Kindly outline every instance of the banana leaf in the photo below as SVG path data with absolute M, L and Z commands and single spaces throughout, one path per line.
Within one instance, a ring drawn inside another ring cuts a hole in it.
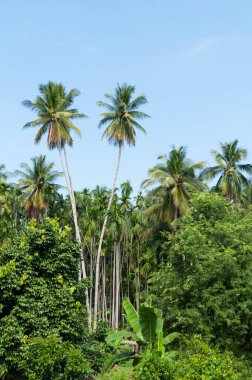
M 128 298 L 125 298 L 123 302 L 123 306 L 126 313 L 126 315 L 125 316 L 128 323 L 133 329 L 136 335 L 137 340 L 144 341 L 142 333 L 138 314 L 134 307 Z

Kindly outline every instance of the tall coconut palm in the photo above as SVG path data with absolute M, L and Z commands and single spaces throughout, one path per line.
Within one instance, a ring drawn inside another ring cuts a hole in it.
M 147 195 L 153 199 L 153 205 L 147 209 L 147 213 L 151 213 L 155 215 L 160 222 L 170 223 L 185 213 L 189 206 L 190 192 L 203 189 L 204 185 L 198 178 L 196 174 L 196 169 L 202 169 L 204 165 L 204 162 L 192 163 L 186 156 L 187 152 L 185 147 L 182 146 L 178 148 L 173 147 L 168 156 L 164 154 L 157 158 L 162 162 L 148 171 L 149 178 L 142 182 L 142 188 L 153 187 Z
M 50 81 L 48 84 L 39 86 L 40 95 L 33 101 L 27 100 L 23 101 L 23 105 L 27 107 L 36 113 L 38 117 L 33 121 L 27 123 L 23 128 L 32 127 L 38 127 L 39 129 L 35 137 L 35 143 L 39 143 L 43 135 L 47 135 L 47 144 L 49 149 L 57 149 L 59 153 L 65 177 L 71 203 L 76 237 L 77 242 L 81 245 L 81 238 L 78 223 L 75 198 L 70 174 L 68 164 L 66 150 L 66 145 L 73 146 L 73 139 L 70 132 L 74 132 L 80 136 L 80 130 L 73 124 L 72 120 L 87 117 L 83 113 L 79 113 L 78 110 L 72 107 L 75 98 L 79 95 L 79 91 L 75 89 L 71 89 L 68 93 L 62 83 L 55 83 Z M 84 258 L 81 258 L 80 275 L 82 271 L 83 278 L 86 278 L 86 271 Z M 88 314 L 88 323 L 91 324 L 91 316 L 89 308 L 88 294 L 88 290 L 86 290 L 86 303 Z M 64 159 L 62 155 L 62 150 L 64 154 Z
M 243 148 L 238 147 L 238 140 L 236 139 L 229 143 L 221 143 L 221 153 L 213 149 L 212 153 L 217 165 L 210 167 L 205 168 L 202 172 L 200 176 L 201 180 L 202 179 L 210 180 L 218 177 L 218 179 L 215 188 L 220 191 L 225 195 L 228 202 L 237 201 L 241 200 L 242 190 L 245 187 L 250 187 L 249 181 L 243 173 L 252 174 L 252 164 L 239 163 L 247 158 L 247 150 Z
M 42 210 L 46 209 L 47 201 L 47 197 L 52 190 L 57 190 L 60 186 L 54 182 L 63 174 L 53 170 L 54 166 L 54 163 L 46 163 L 46 156 L 42 155 L 31 159 L 32 163 L 32 167 L 25 163 L 23 163 L 20 165 L 23 170 L 16 170 L 14 173 L 20 177 L 19 182 L 20 189 L 22 190 L 22 200 L 25 208 L 28 212 L 29 216 L 38 220 L 40 219 Z
M 35 112 L 38 116 L 36 120 L 26 123 L 24 128 L 31 127 L 40 127 L 35 137 L 35 143 L 39 143 L 43 135 L 47 135 L 47 144 L 49 149 L 58 149 L 68 189 L 69 195 L 71 200 L 73 216 L 77 241 L 81 243 L 80 233 L 78 225 L 75 201 L 70 174 L 69 172 L 66 151 L 66 145 L 72 146 L 73 142 L 71 132 L 74 132 L 80 136 L 80 130 L 72 122 L 73 119 L 86 117 L 86 115 L 79 113 L 77 109 L 71 108 L 75 97 L 79 96 L 79 91 L 75 89 L 70 90 L 67 94 L 65 87 L 60 83 L 55 83 L 50 81 L 48 84 L 39 86 L 39 90 L 40 94 L 34 101 L 26 100 L 23 101 L 23 105 Z M 64 160 L 62 156 L 62 150 L 64 154 Z
M 118 148 L 118 157 L 115 175 L 110 194 L 108 205 L 103 224 L 99 242 L 96 264 L 94 311 L 94 329 L 96 329 L 97 321 L 97 314 L 98 296 L 99 282 L 100 260 L 102 245 L 106 227 L 109 212 L 112 202 L 119 170 L 122 150 L 126 142 L 130 146 L 135 146 L 136 133 L 136 129 L 146 133 L 145 129 L 139 124 L 137 120 L 149 117 L 146 113 L 138 111 L 139 107 L 147 103 L 146 95 L 141 95 L 133 99 L 136 87 L 125 84 L 121 85 L 123 86 L 117 85 L 114 95 L 106 93 L 105 97 L 109 102 L 98 101 L 97 106 L 106 108 L 107 112 L 101 114 L 102 119 L 99 124 L 100 128 L 106 125 L 106 128 L 102 136 L 107 138 L 110 143 Z

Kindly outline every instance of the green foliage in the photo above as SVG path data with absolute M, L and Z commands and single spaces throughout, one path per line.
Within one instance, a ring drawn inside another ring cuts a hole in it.
M 134 379 L 141 380 L 169 380 L 173 379 L 172 374 L 174 372 L 171 360 L 167 358 L 161 358 L 161 354 L 155 351 L 153 352 L 148 352 L 148 354 L 144 356 L 140 363 L 134 368 Z
M 29 339 L 22 346 L 20 350 L 20 358 L 19 365 L 20 369 L 24 371 L 25 376 L 30 380 L 47 380 L 51 379 L 54 380 L 61 379 L 68 380 L 66 379 L 83 380 L 89 377 L 92 373 L 87 359 L 84 359 L 82 352 L 78 349 L 68 342 L 62 342 L 62 339 L 56 336 L 49 336 L 45 338 L 33 338 Z
M 181 216 L 188 210 L 191 193 L 199 190 L 203 190 L 204 186 L 202 182 L 197 178 L 196 171 L 204 167 L 204 162 L 193 163 L 186 157 L 187 153 L 185 147 L 182 146 L 178 148 L 173 147 L 168 156 L 164 154 L 157 158 L 162 162 L 148 171 L 149 178 L 142 182 L 143 188 L 152 187 L 147 196 L 152 200 L 152 204 L 146 211 L 147 215 L 149 214 L 155 216 L 159 222 L 169 223 Z
M 148 352 L 148 354 L 144 356 L 142 360 L 134 369 L 134 378 L 138 380 L 222 380 L 250 380 L 252 375 L 251 369 L 245 361 L 238 360 L 230 353 L 226 352 L 222 354 L 216 349 L 213 349 L 199 337 L 194 338 L 186 341 L 183 350 L 175 361 L 168 358 L 161 357 L 160 353 L 154 352 Z
M 222 192 L 226 197 L 228 201 L 235 201 L 233 202 L 241 201 L 243 189 L 250 187 L 249 182 L 245 174 L 252 175 L 252 164 L 239 163 L 247 158 L 247 150 L 243 148 L 238 147 L 238 141 L 237 139 L 229 143 L 221 143 L 221 153 L 215 150 L 212 151 L 212 153 L 216 162 L 216 166 L 210 167 L 203 170 L 201 174 L 201 178 L 212 179 L 218 176 L 219 177 L 216 184 L 215 189 Z
M 32 167 L 25 163 L 23 163 L 20 165 L 23 170 L 16 170 L 15 174 L 19 176 L 19 185 L 22 192 L 22 196 L 21 198 L 25 208 L 31 218 L 39 219 L 41 215 L 42 210 L 46 208 L 49 197 L 50 194 L 56 191 L 60 186 L 54 183 L 62 174 L 62 173 L 53 170 L 54 166 L 54 163 L 47 163 L 45 154 L 40 156 L 32 158 Z
M 215 194 L 206 194 L 202 193 L 195 196 L 191 203 L 191 209 L 186 216 L 177 223 L 178 231 L 174 234 L 167 235 L 167 241 L 164 246 L 167 262 L 153 277 L 151 281 L 151 290 L 155 296 L 154 302 L 164 310 L 166 326 L 186 334 L 199 334 L 221 347 L 241 353 L 252 352 L 251 334 L 252 322 L 252 285 L 251 281 L 252 259 L 252 210 L 240 210 L 228 205 L 224 199 Z
M 38 143 L 45 134 L 47 134 L 47 143 L 50 150 L 55 148 L 62 149 L 67 144 L 72 146 L 73 142 L 71 135 L 72 130 L 80 136 L 80 130 L 73 124 L 72 119 L 79 118 L 87 117 L 83 114 L 78 112 L 77 109 L 72 108 L 75 97 L 79 96 L 79 91 L 75 89 L 70 90 L 67 94 L 65 87 L 62 84 L 49 81 L 46 85 L 39 85 L 39 94 L 34 101 L 26 100 L 23 101 L 23 105 L 35 112 L 38 117 L 36 120 L 26 123 L 24 128 L 31 127 L 40 127 L 35 137 L 35 143 Z
M 108 372 L 108 373 L 100 375 L 97 379 L 98 380 L 129 380 L 133 378 L 133 371 L 132 367 L 127 367 L 117 366 Z
M 173 378 L 177 380 L 202 380 L 200 379 L 209 380 L 248 380 L 252 378 L 252 371 L 249 367 L 246 362 L 237 360 L 231 353 L 225 351 L 222 355 L 217 349 L 210 348 L 208 344 L 202 341 L 199 337 L 196 337 L 187 341 L 186 346 L 175 365 L 175 374 Z
M 124 330 L 112 333 L 106 337 L 106 342 L 113 347 L 116 352 L 104 367 L 103 371 L 111 368 L 114 364 L 134 358 L 134 362 L 137 362 L 148 356 L 152 349 L 163 357 L 171 358 L 177 355 L 176 351 L 165 352 L 165 345 L 172 343 L 179 335 L 178 333 L 173 333 L 164 338 L 163 335 L 163 324 L 162 311 L 153 307 L 146 302 L 140 305 L 139 310 L 139 315 L 134 308 L 129 299 L 124 299 L 123 304 L 126 314 L 126 319 L 130 326 L 134 330 L 134 334 Z M 125 344 L 130 345 L 130 340 L 135 346 L 135 350 L 127 350 Z M 144 351 L 144 356 L 139 351 L 139 345 Z M 123 340 L 127 339 L 126 342 Z M 118 349 L 120 350 L 118 354 Z
M 146 133 L 145 129 L 139 124 L 137 120 L 149 117 L 148 115 L 138 110 L 139 107 L 147 102 L 145 95 L 140 95 L 135 98 L 133 98 L 135 91 L 135 87 L 125 84 L 121 86 L 118 84 L 113 95 L 111 94 L 105 94 L 106 99 L 111 103 L 108 103 L 98 100 L 97 105 L 108 110 L 109 111 L 101 114 L 102 119 L 99 124 L 99 128 L 107 124 L 107 126 L 102 136 L 108 138 L 108 141 L 114 145 L 122 146 L 126 143 L 129 145 L 135 145 L 136 129 Z
M 34 221 L 30 222 L 24 235 L 11 247 L 2 249 L 0 257 L 0 302 L 1 308 L 0 331 L 0 369 L 3 379 L 51 379 L 81 379 L 91 373 L 90 365 L 97 371 L 102 364 L 106 356 L 106 349 L 103 342 L 98 340 L 88 333 L 85 308 L 83 307 L 85 283 L 78 281 L 79 246 L 71 241 L 71 232 L 69 228 L 60 229 L 57 221 L 47 218 L 42 225 L 37 225 Z M 84 359 L 89 355 L 91 360 Z

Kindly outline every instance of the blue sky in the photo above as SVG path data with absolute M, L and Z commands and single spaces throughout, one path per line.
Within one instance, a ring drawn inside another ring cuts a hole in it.
M 195 161 L 205 160 L 212 164 L 211 149 L 217 149 L 220 141 L 230 141 L 238 137 L 241 146 L 248 149 L 250 162 L 252 158 L 252 0 L 105 0 L 0 0 L 1 82 L 0 163 L 4 163 L 9 171 L 17 169 L 20 162 L 29 162 L 31 157 L 43 153 L 60 168 L 57 152 L 47 152 L 45 139 L 38 145 L 33 144 L 35 130 L 22 130 L 23 125 L 34 118 L 33 114 L 21 105 L 22 99 L 34 99 L 38 91 L 38 84 L 52 81 L 60 81 L 68 88 L 78 88 L 82 93 L 75 103 L 79 110 L 90 118 L 76 122 L 82 131 L 82 139 L 75 138 L 74 148 L 69 151 L 69 160 L 75 189 L 100 185 L 111 186 L 117 154 L 116 148 L 101 140 L 101 131 L 97 127 L 101 110 L 96 107 L 96 100 L 102 100 L 104 92 L 113 92 L 116 84 L 125 82 L 136 86 L 136 94 L 145 93 L 149 103 L 141 109 L 151 115 L 151 119 L 144 121 L 143 125 L 147 130 L 148 136 L 139 134 L 135 148 L 126 148 L 123 153 L 119 182 L 129 178 L 136 192 L 142 180 L 146 178 L 148 169 L 154 165 L 158 154 L 167 153 L 172 145 L 187 145 L 189 157 Z

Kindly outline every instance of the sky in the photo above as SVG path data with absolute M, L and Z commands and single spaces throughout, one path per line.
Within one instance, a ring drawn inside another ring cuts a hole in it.
M 136 193 L 139 189 L 142 181 L 147 177 L 148 169 L 155 165 L 159 154 L 168 153 L 172 146 L 187 146 L 188 157 L 195 161 L 204 160 L 213 165 L 211 149 L 219 149 L 219 142 L 229 142 L 237 138 L 241 146 L 249 149 L 248 163 L 252 158 L 252 0 L 246 0 L 77 0 L 0 0 L 0 59 L 1 93 L 0 148 L 0 162 L 6 165 L 9 172 L 18 169 L 21 162 L 29 162 L 32 157 L 46 153 L 48 160 L 55 162 L 56 168 L 61 171 L 57 150 L 48 152 L 44 138 L 39 145 L 34 145 L 35 129 L 21 129 L 25 123 L 35 119 L 35 115 L 20 103 L 25 99 L 34 100 L 38 93 L 38 84 L 45 84 L 50 80 L 63 83 L 67 90 L 78 88 L 82 94 L 76 99 L 75 106 L 89 117 L 75 122 L 82 132 L 81 140 L 75 135 L 73 148 L 67 149 L 74 188 L 80 190 L 85 187 L 111 186 L 116 165 L 117 149 L 101 139 L 102 131 L 97 128 L 102 110 L 97 107 L 96 102 L 104 99 L 104 92 L 113 93 L 117 84 L 127 83 L 136 86 L 135 95 L 145 94 L 149 102 L 140 109 L 152 117 L 141 122 L 148 136 L 138 133 L 135 147 L 124 149 L 118 183 L 129 179 Z

